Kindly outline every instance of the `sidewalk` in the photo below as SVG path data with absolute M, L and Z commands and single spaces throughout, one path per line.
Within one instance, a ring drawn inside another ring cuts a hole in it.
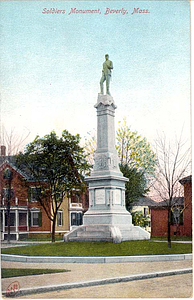
M 31 245 L 45 244 L 52 243 L 51 241 L 10 241 L 10 243 L 7 243 L 7 241 L 1 241 L 1 248 L 17 247 Z M 64 241 L 62 240 L 61 241 L 57 241 L 54 243 L 59 243 Z
M 192 243 L 192 241 L 171 241 L 171 243 Z M 163 242 L 168 243 L 168 241 L 158 240 L 152 240 L 149 242 Z
M 48 268 L 66 269 L 71 271 L 69 272 L 54 274 L 49 274 L 32 276 L 18 277 L 2 279 L 2 290 L 6 291 L 9 285 L 15 281 L 19 281 L 20 289 L 40 287 L 46 286 L 45 287 L 56 285 L 71 283 L 78 283 L 88 281 L 113 278 L 141 274 L 166 271 L 173 270 L 178 270 L 183 269 L 192 268 L 192 260 L 188 260 L 184 261 L 178 261 L 156 262 L 121 263 L 99 264 L 58 264 L 54 263 L 50 264 L 42 263 L 29 263 L 31 264 L 26 263 L 10 262 L 2 261 L 2 268 L 37 268 L 41 269 Z

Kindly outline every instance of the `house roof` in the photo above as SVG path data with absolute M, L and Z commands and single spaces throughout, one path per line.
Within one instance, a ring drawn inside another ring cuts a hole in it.
M 23 166 L 21 165 L 18 169 L 18 167 L 16 163 L 16 157 L 14 156 L 0 156 L 0 167 L 4 164 L 6 163 L 10 165 L 10 167 L 14 169 L 17 172 L 28 180 L 31 181 L 35 180 L 34 179 L 31 173 Z
M 172 200 L 172 206 L 184 206 L 184 197 L 174 197 Z M 169 201 L 168 199 L 163 201 L 157 202 L 158 201 L 153 201 L 154 203 L 155 204 L 151 206 L 156 207 L 167 207 L 169 205 Z
M 183 185 L 188 182 L 192 182 L 192 175 L 190 175 L 188 176 L 183 178 L 178 181 Z
M 146 206 L 150 207 L 151 206 L 155 206 L 155 201 L 154 201 L 151 199 L 147 197 L 143 196 L 144 197 L 141 197 L 136 201 L 133 202 L 133 206 Z

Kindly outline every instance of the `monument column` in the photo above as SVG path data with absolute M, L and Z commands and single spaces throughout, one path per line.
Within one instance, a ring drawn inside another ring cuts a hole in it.
M 93 175 L 100 173 L 103 171 L 103 175 L 108 174 L 111 172 L 117 173 L 117 175 L 122 175 L 119 169 L 117 153 L 115 145 L 115 112 L 116 106 L 114 103 L 113 97 L 109 95 L 98 94 L 97 104 L 94 106 L 97 110 L 97 148 L 95 152 L 94 159 L 95 162 L 92 174 Z
M 115 112 L 116 106 L 112 96 L 99 94 L 95 107 L 97 111 L 97 148 L 94 157 L 95 163 L 90 177 L 85 178 L 89 185 L 89 209 L 84 215 L 83 221 L 85 225 L 105 225 L 116 226 L 121 225 L 124 221 L 126 225 L 131 226 L 131 214 L 125 210 L 125 182 L 129 180 L 123 176 L 119 169 L 118 158 L 115 143 Z

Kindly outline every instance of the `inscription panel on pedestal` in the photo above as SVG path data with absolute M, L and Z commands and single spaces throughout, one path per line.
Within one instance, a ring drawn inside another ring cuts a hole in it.
M 96 205 L 100 205 L 105 204 L 105 189 L 96 189 L 95 192 L 95 203 Z
M 114 204 L 119 204 L 120 206 L 121 202 L 121 190 L 120 189 L 116 189 L 114 192 Z

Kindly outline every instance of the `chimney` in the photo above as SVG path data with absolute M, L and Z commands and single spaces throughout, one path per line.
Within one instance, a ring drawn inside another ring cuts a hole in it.
M 6 156 L 6 147 L 2 145 L 1 147 L 0 145 L 0 156 Z

